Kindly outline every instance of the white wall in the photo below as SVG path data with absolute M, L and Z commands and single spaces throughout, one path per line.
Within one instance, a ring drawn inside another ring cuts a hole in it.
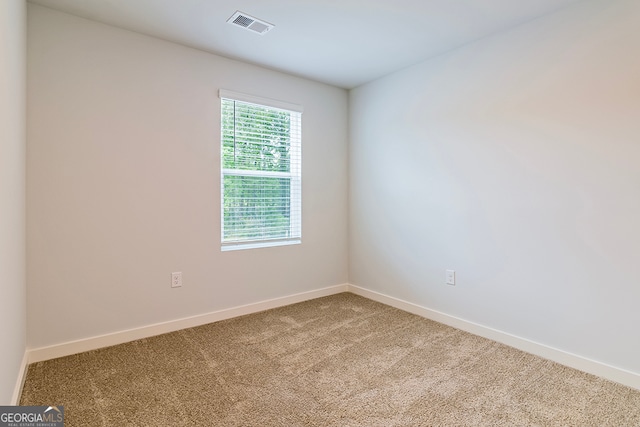
M 29 4 L 28 15 L 28 228 L 28 347 L 37 348 L 346 283 L 347 275 L 347 91 L 250 65 Z M 218 90 L 222 88 L 303 105 L 303 245 L 244 251 L 220 252 L 219 106 Z M 170 289 L 170 272 L 183 271 L 184 287 Z
M 26 46 L 26 4 L 24 0 L 2 0 L 0 6 L 0 207 L 0 405 L 15 404 L 12 400 L 25 352 L 26 323 L 25 238 L 25 139 L 26 119 L 25 100 Z
M 640 373 L 640 306 L 640 32 L 640 3 L 634 0 L 588 1 L 504 33 L 490 37 L 353 90 L 350 96 L 350 283 L 625 370 Z M 445 285 L 445 269 L 457 270 L 457 286 Z

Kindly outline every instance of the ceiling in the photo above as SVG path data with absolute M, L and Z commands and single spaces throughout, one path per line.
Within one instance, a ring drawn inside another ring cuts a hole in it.
M 232 0 L 30 0 L 34 3 L 86 18 L 233 58 L 345 88 L 352 88 L 460 46 L 550 13 L 581 0 Z M 237 10 L 276 25 L 263 36 L 227 23 L 227 19 Z

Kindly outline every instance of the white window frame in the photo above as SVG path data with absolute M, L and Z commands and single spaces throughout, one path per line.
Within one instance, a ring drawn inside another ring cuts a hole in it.
M 302 106 L 296 104 L 220 89 L 219 96 L 222 104 L 223 99 L 238 101 L 295 113 L 299 113 L 299 123 L 291 128 L 290 135 L 291 142 L 290 153 L 291 158 L 300 160 L 290 162 L 290 172 L 260 171 L 251 170 L 229 169 L 223 168 L 224 162 L 224 146 L 222 136 L 222 110 L 220 114 L 221 124 L 221 136 L 220 145 L 221 161 L 220 185 L 221 193 L 220 197 L 221 205 L 221 250 L 225 251 L 289 245 L 300 244 L 302 231 L 302 185 L 301 181 L 302 153 L 301 116 L 303 112 Z M 224 241 L 224 176 L 249 176 L 279 178 L 290 178 L 290 238 L 276 238 L 234 241 Z

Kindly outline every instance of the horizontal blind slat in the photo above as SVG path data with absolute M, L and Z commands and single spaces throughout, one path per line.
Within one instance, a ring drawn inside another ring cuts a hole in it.
M 281 239 L 299 238 L 301 233 L 301 148 L 301 116 L 296 112 L 222 98 L 222 165 L 221 177 L 222 209 L 222 243 L 269 241 Z

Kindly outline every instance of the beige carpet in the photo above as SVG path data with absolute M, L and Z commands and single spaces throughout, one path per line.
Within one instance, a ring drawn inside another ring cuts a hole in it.
M 66 427 L 117 426 L 385 426 L 640 426 L 640 392 L 545 360 L 508 347 L 347 293 L 94 351 L 30 365 L 22 397 L 21 405 L 65 405 Z

